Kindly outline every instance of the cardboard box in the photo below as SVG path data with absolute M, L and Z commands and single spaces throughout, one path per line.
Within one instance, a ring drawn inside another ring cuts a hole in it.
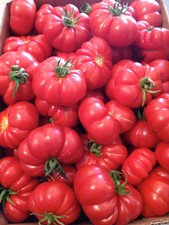
M 9 22 L 9 11 L 11 3 L 11 0 L 0 0 L 0 56 L 2 53 L 2 49 L 4 42 L 5 39 L 9 36 L 10 36 Z M 167 215 L 162 217 L 146 218 L 139 218 L 132 222 L 127 225 L 164 225 L 168 224 L 169 225 L 169 215 Z M 0 213 L 0 225 L 38 225 L 36 218 L 32 217 L 28 218 L 25 222 L 21 223 L 10 223 L 6 220 L 1 212 Z M 162 26 L 169 29 L 169 20 L 168 11 L 166 6 L 163 0 L 155 0 L 160 3 L 162 16 L 163 18 L 163 22 Z M 64 5 L 70 3 L 70 0 L 34 0 L 36 3 L 38 9 L 42 4 L 47 3 L 48 3 L 54 6 L 57 5 Z M 86 217 L 82 215 L 82 217 L 74 224 L 79 225 L 91 225 L 91 224 L 87 219 Z M 80 7 L 83 1 L 75 0 L 71 0 L 71 3 L 77 5 L 75 6 Z M 89 0 L 85 1 L 83 2 L 89 2 L 87 3 L 92 4 L 94 2 L 100 2 L 100 0 Z

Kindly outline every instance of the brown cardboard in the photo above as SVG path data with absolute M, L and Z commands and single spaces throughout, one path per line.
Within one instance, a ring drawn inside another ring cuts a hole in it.
M 9 11 L 11 3 L 11 0 L 0 0 L 0 56 L 2 53 L 2 48 L 4 41 L 6 37 L 10 36 L 9 25 Z M 129 225 L 169 225 L 169 215 L 167 215 L 162 217 L 146 218 L 141 218 L 134 221 L 128 224 Z M 161 8 L 161 11 L 163 19 L 163 22 L 162 26 L 169 29 L 169 19 L 168 12 L 167 8 L 164 3 L 163 0 L 155 0 L 160 4 Z M 43 3 L 48 3 L 54 6 L 57 5 L 64 5 L 70 3 L 70 0 L 34 0 L 37 6 L 37 10 Z M 0 213 L 0 225 L 38 225 L 38 222 L 34 222 L 33 220 L 29 219 L 26 221 L 22 223 L 10 223 L 6 220 L 1 212 Z M 74 4 L 78 7 L 80 7 L 83 2 L 88 2 L 90 5 L 94 2 L 100 2 L 100 0 L 80 0 L 71 0 L 71 3 Z M 79 220 L 73 225 L 91 225 L 91 223 L 87 221 L 85 222 L 81 220 Z

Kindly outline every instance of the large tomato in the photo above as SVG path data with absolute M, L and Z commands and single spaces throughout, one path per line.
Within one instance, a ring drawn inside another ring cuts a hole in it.
M 150 101 L 146 107 L 145 108 L 145 117 L 148 122 L 150 125 L 154 130 L 162 141 L 164 141 L 168 142 L 169 140 L 169 100 L 169 95 L 168 93 L 164 93 Z
M 96 164 L 100 166 L 103 166 L 109 170 L 114 170 L 119 169 L 122 164 L 127 157 L 128 156 L 128 152 L 126 147 L 122 143 L 120 138 L 119 138 L 109 145 L 100 145 L 96 143 L 87 136 L 87 134 L 81 134 L 80 136 L 83 142 L 84 148 L 85 151 L 84 151 L 83 155 L 75 164 L 78 169 L 83 166 L 88 165 Z
M 88 42 L 83 43 L 81 47 L 76 51 L 75 60 L 75 67 L 78 69 L 82 70 L 86 78 L 87 86 L 88 89 L 97 89 L 103 87 L 109 78 L 111 74 L 112 62 L 112 49 L 104 39 L 96 37 L 92 37 Z
M 62 173 L 61 163 L 70 164 L 74 163 L 79 160 L 83 153 L 83 147 L 82 142 L 77 132 L 71 128 L 65 127 L 61 127 L 57 125 L 53 124 L 46 124 L 35 129 L 29 134 L 27 138 L 24 139 L 18 148 L 17 154 L 20 160 L 21 166 L 24 172 L 29 175 L 34 176 L 40 176 L 47 177 L 54 173 L 58 170 Z
M 52 12 L 47 14 L 43 19 L 43 27 L 42 31 L 45 36 L 47 39 L 56 50 L 64 52 L 73 52 L 77 50 L 82 44 L 84 42 L 89 40 L 91 36 L 91 34 L 89 22 L 89 17 L 88 15 L 84 13 L 80 13 L 79 9 L 74 5 L 72 4 L 67 4 L 64 6 L 55 6 L 52 10 Z
M 161 92 L 162 87 L 162 83 L 160 75 L 154 68 L 148 65 L 142 65 L 141 63 L 128 59 L 124 59 L 115 64 L 112 69 L 112 73 L 110 78 L 106 84 L 105 89 L 107 96 L 111 99 L 115 99 L 121 103 L 122 104 L 132 108 L 137 108 L 145 105 L 154 97 L 158 96 Z
M 66 183 L 58 181 L 57 182 L 51 181 L 47 181 L 49 182 L 44 182 L 38 185 L 30 195 L 28 199 L 28 207 L 31 212 L 38 218 L 40 224 L 71 224 L 77 220 L 80 215 L 81 209 L 74 192 L 72 188 L 67 185 Z
M 19 160 L 15 157 L 11 156 L 7 156 L 0 159 L 0 186 L 1 184 L 0 191 L 0 203 L 2 203 L 2 207 L 3 213 L 6 219 L 14 223 L 23 221 L 30 216 L 30 212 L 27 205 L 27 199 L 29 195 L 35 188 L 39 183 L 38 179 L 34 178 L 31 177 L 27 175 L 22 171 Z
M 28 35 L 31 30 L 33 29 L 35 16 L 36 14 L 36 5 L 34 1 L 35 0 L 13 0 L 10 9 L 10 17 L 9 22 L 11 31 L 15 34 L 20 36 L 23 35 Z
M 5 39 L 5 42 L 3 46 L 3 51 L 4 53 L 10 51 L 19 51 L 17 50 L 25 51 L 31 54 L 40 62 L 42 61 L 51 55 L 53 49 L 49 43 L 46 39 L 44 35 L 40 34 L 38 35 L 19 36 L 9 36 L 9 37 Z
M 162 141 L 159 143 L 158 144 L 155 149 L 155 153 L 156 159 L 160 166 L 164 168 L 165 170 L 169 172 L 169 162 L 168 164 L 169 158 L 169 143 L 167 142 Z
M 30 132 L 32 130 L 37 127 L 38 127 L 39 123 L 39 114 L 35 106 L 31 103 L 25 101 L 21 101 L 7 107 L 2 111 L 0 113 L 0 146 L 13 149 L 18 147 L 21 142 L 25 139 Z
M 33 99 L 34 98 L 34 94 L 32 88 L 32 76 L 33 72 L 38 65 L 39 63 L 30 53 L 23 51 L 14 52 L 16 51 L 11 51 L 5 53 L 0 56 L 0 95 L 2 95 L 4 101 L 7 105 L 15 103 L 17 101 L 25 101 L 23 100 L 29 101 Z
M 142 216 L 147 217 L 152 217 L 163 216 L 167 213 L 169 212 L 169 197 L 168 199 L 169 193 L 169 174 L 166 170 L 159 166 L 153 169 L 147 178 L 143 180 L 143 182 L 137 186 L 137 188 L 140 193 L 142 197 L 143 203 Z
M 135 148 L 123 163 L 122 167 L 122 171 L 123 171 L 125 176 L 127 176 L 127 179 L 128 183 L 135 186 L 142 182 L 142 180 L 148 177 L 150 171 L 152 170 L 156 163 L 156 160 L 154 152 L 147 148 L 137 148 L 136 150 Z
M 78 113 L 80 121 L 86 130 L 90 137 L 92 139 L 98 144 L 104 144 L 102 145 L 110 144 L 122 133 L 126 131 L 132 127 L 135 121 L 135 116 L 133 112 L 130 108 L 126 107 L 115 101 L 110 101 L 105 104 L 102 100 L 95 97 L 86 97 L 80 104 L 79 106 Z
M 32 88 L 36 96 L 37 97 L 41 99 L 46 101 L 48 104 L 55 105 L 70 106 L 77 103 L 85 96 L 86 92 L 86 80 L 84 75 L 82 71 L 71 67 L 74 65 L 70 63 L 70 62 L 56 56 L 51 56 L 39 64 L 33 74 Z
M 110 1 L 108 3 L 105 1 L 101 1 L 101 2 L 93 4 L 91 13 L 89 14 L 90 18 L 90 23 L 91 29 L 94 35 L 98 37 L 104 38 L 111 46 L 122 47 L 126 47 L 131 45 L 136 40 L 138 33 L 138 28 L 136 22 L 136 21 L 128 10 L 127 6 L 126 5 L 122 5 L 118 2 Z

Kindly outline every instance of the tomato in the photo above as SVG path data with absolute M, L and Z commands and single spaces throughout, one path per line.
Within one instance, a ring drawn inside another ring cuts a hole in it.
M 130 184 L 135 186 L 142 182 L 142 180 L 148 177 L 150 171 L 152 170 L 156 163 L 156 160 L 155 155 L 150 149 L 146 148 L 137 148 L 135 149 L 134 149 L 124 162 L 122 166 L 122 171 L 123 171 L 125 176 L 127 176 L 127 182 Z
M 17 148 L 22 141 L 27 137 L 31 130 L 39 126 L 39 114 L 36 108 L 32 103 L 24 101 L 20 101 L 7 107 L 2 111 L 0 113 L 0 146 L 1 146 L 13 149 Z
M 94 35 L 94 36 L 103 38 L 104 39 L 112 46 L 119 47 L 125 47 L 129 46 L 133 43 L 134 43 L 136 39 L 138 34 L 138 30 L 137 26 L 136 21 L 128 10 L 127 6 L 126 5 L 122 5 L 118 2 L 110 1 L 108 3 L 104 1 L 101 1 L 101 2 L 93 4 L 91 13 L 89 14 L 90 18 L 90 23 L 91 29 Z
M 150 102 L 152 98 L 157 96 L 161 93 L 162 83 L 160 76 L 160 75 L 154 68 L 149 66 L 150 65 L 142 65 L 141 63 L 128 59 L 124 59 L 115 64 L 112 69 L 112 73 L 110 78 L 106 84 L 105 89 L 106 95 L 111 99 L 115 99 L 124 105 L 133 108 L 137 108 L 145 105 L 149 102 Z
M 19 160 L 15 157 L 11 156 L 7 156 L 0 159 L 0 175 L 1 173 L 0 180 L 1 187 L 0 190 L 1 195 L 0 202 L 2 203 L 2 207 L 3 213 L 6 219 L 10 221 L 15 223 L 24 221 L 30 214 L 30 212 L 27 205 L 27 200 L 29 195 L 39 183 L 38 179 L 25 175 L 21 168 Z
M 148 122 L 152 128 L 157 134 L 159 136 L 160 140 L 168 142 L 169 140 L 169 132 L 168 134 L 169 126 L 169 95 L 168 93 L 164 93 L 162 94 L 149 102 L 149 103 L 145 108 L 145 117 Z
M 35 105 L 38 110 L 40 114 L 46 117 L 50 118 L 50 121 L 55 124 L 72 128 L 79 124 L 78 112 L 78 104 L 76 104 L 69 106 L 57 106 L 48 104 L 47 102 L 38 98 L 36 98 L 35 101 Z
M 117 102 L 116 103 L 112 101 L 108 102 L 105 104 L 102 100 L 95 97 L 89 97 L 87 98 L 86 98 L 81 102 L 79 106 L 78 113 L 80 121 L 90 137 L 92 139 L 98 144 L 102 144 L 104 145 L 111 144 L 119 135 L 120 134 L 131 128 L 133 124 L 135 121 L 135 116 L 133 115 L 133 111 L 129 108 L 124 106 Z
M 75 195 L 73 189 L 66 184 L 66 183 L 58 181 L 59 182 L 47 181 L 49 182 L 44 182 L 38 185 L 30 195 L 28 199 L 28 207 L 33 214 L 38 218 L 40 224 L 70 224 L 76 221 L 80 215 L 81 209 L 79 203 L 78 203 Z
M 142 197 L 143 203 L 142 216 L 150 218 L 151 217 L 163 216 L 167 213 L 169 212 L 169 197 L 168 199 L 169 193 L 169 174 L 166 170 L 159 166 L 154 168 L 146 179 L 144 179 L 142 183 L 137 186 L 137 188 L 140 193 Z
M 142 201 L 141 196 L 137 190 L 133 187 L 129 185 L 122 181 L 119 181 L 118 174 L 116 177 L 116 171 L 112 172 L 108 170 L 101 166 L 95 165 L 87 165 L 80 168 L 77 172 L 75 176 L 74 184 L 74 188 L 76 196 L 82 207 L 84 212 L 92 223 L 92 224 L 109 225 L 116 224 L 120 225 L 124 225 L 138 217 L 140 215 L 142 208 Z
M 144 21 L 148 22 L 151 26 L 160 27 L 162 24 L 162 22 L 161 7 L 159 3 L 160 2 L 149 0 L 135 0 L 130 3 L 130 4 L 134 9 L 135 13 L 135 17 L 137 21 Z
M 47 41 L 44 35 L 40 34 L 39 35 L 17 36 L 19 37 L 14 36 L 10 36 L 5 39 L 5 42 L 3 46 L 3 51 L 4 53 L 10 51 L 19 51 L 17 50 L 25 51 L 31 54 L 40 62 L 47 58 L 51 55 L 52 51 L 52 47 L 51 46 Z
M 169 172 L 169 166 L 168 162 L 169 156 L 169 143 L 167 142 L 162 141 L 156 146 L 155 151 L 156 159 L 160 166 L 164 168 L 165 170 Z
M 71 128 L 65 127 L 61 127 L 57 125 L 53 124 L 45 124 L 45 125 L 38 127 L 31 132 L 22 142 L 19 146 L 17 154 L 21 164 L 23 171 L 27 174 L 35 177 L 38 176 L 48 177 L 53 173 L 59 168 L 62 172 L 62 168 L 60 168 L 60 163 L 66 164 L 70 164 L 74 163 L 79 160 L 82 155 L 83 151 L 83 147 L 82 142 L 77 132 Z
M 32 88 L 36 96 L 37 97 L 41 99 L 46 101 L 48 104 L 55 105 L 70 106 L 77 103 L 85 96 L 86 92 L 86 80 L 84 75 L 82 71 L 72 68 L 73 64 L 69 63 L 69 61 L 65 61 L 65 60 L 56 56 L 51 56 L 39 64 L 33 74 Z
M 87 86 L 89 90 L 93 89 L 97 89 L 103 87 L 109 78 L 111 74 L 112 62 L 112 50 L 111 48 L 104 39 L 96 37 L 92 37 L 88 42 L 83 43 L 81 47 L 76 51 L 75 60 L 75 67 L 78 69 L 82 70 L 86 78 Z
M 114 64 L 123 59 L 133 59 L 134 55 L 133 49 L 132 46 L 122 47 L 114 47 L 113 45 L 112 49 L 112 53 L 113 51 L 112 56 L 112 60 L 113 64 Z
M 36 13 L 36 5 L 34 1 L 35 0 L 13 0 L 10 9 L 10 14 L 9 23 L 11 31 L 16 35 L 20 35 L 18 36 L 24 35 L 28 35 L 32 30 L 34 25 L 34 21 Z
M 72 4 L 67 4 L 64 6 L 55 6 L 52 10 L 52 12 L 47 14 L 43 19 L 43 27 L 42 32 L 45 36 L 47 39 L 56 50 L 64 52 L 73 52 L 77 50 L 82 44 L 84 42 L 89 40 L 91 36 L 91 34 L 89 22 L 89 17 L 88 15 L 84 13 L 80 13 L 79 9 L 74 5 Z
M 16 52 L 14 51 L 10 51 L 12 52 L 7 52 L 1 55 L 0 58 L 0 96 L 1 94 L 6 105 L 12 104 L 18 101 L 29 101 L 33 99 L 34 98 L 34 94 L 32 88 L 32 76 L 33 72 L 38 65 L 39 64 L 38 62 L 31 54 L 24 51 L 20 51 Z
M 118 139 L 113 142 L 112 144 L 108 145 L 100 145 L 96 143 L 87 136 L 87 134 L 81 134 L 81 139 L 82 139 L 85 151 L 84 151 L 83 155 L 75 164 L 78 169 L 83 166 L 88 165 L 96 164 L 100 166 L 103 166 L 109 170 L 112 170 L 119 169 L 122 164 L 127 157 L 128 153 L 127 148 L 122 144 L 121 140 Z

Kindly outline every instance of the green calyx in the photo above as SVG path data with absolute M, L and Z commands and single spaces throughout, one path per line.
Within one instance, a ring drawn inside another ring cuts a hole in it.
M 24 68 L 21 68 L 17 65 L 13 65 L 12 67 L 11 65 L 11 70 L 9 74 L 10 75 L 10 79 L 14 81 L 15 82 L 14 93 L 13 91 L 13 95 L 14 97 L 19 87 L 20 82 L 22 84 L 24 84 L 27 80 L 29 75 L 26 72 Z
M 63 25 L 67 27 L 72 27 L 76 26 L 77 22 L 79 21 L 80 17 L 74 18 L 74 9 L 72 9 L 72 11 L 69 15 L 68 12 L 65 8 L 63 11 L 62 18 Z
M 100 156 L 101 155 L 102 145 L 100 145 L 96 143 L 92 140 L 91 140 L 89 141 L 88 142 L 88 146 L 87 146 L 91 153 L 95 154 L 96 156 Z
M 5 188 L 2 186 L 0 186 L 0 203 L 1 203 L 4 210 L 5 206 L 5 202 L 7 201 L 13 205 L 15 205 L 11 199 L 10 196 L 13 195 L 17 194 L 18 193 L 11 190 L 12 189 Z
M 108 7 L 108 9 L 111 15 L 112 14 L 114 16 L 120 16 L 120 15 L 125 13 L 128 9 L 128 4 L 122 4 L 119 2 L 115 2 L 114 6 L 112 8 L 109 4 Z
M 90 12 L 92 11 L 92 9 L 91 5 L 87 3 L 83 3 L 80 8 L 80 12 L 87 14 L 87 15 L 91 13 Z
M 50 225 L 64 225 L 64 223 L 63 223 L 59 220 L 67 216 L 63 215 L 58 216 L 60 215 L 56 215 L 53 213 L 43 213 L 45 214 L 32 213 L 32 215 L 37 215 L 35 216 L 41 217 L 41 218 L 38 223 L 38 225 L 44 224 L 42 223 L 45 222 L 45 224 Z
M 54 67 L 54 70 L 57 76 L 61 78 L 66 76 L 71 70 L 74 65 L 73 64 L 69 65 L 67 64 L 69 64 L 71 59 L 68 60 L 64 63 L 66 64 L 61 65 L 61 60 L 58 61 L 58 65 Z
M 126 178 L 122 184 L 121 180 L 122 180 L 121 174 L 120 172 L 116 170 L 113 170 L 109 172 L 110 175 L 113 180 L 115 187 L 115 192 L 119 195 L 127 195 L 131 192 L 127 189 L 127 176 L 126 174 Z

